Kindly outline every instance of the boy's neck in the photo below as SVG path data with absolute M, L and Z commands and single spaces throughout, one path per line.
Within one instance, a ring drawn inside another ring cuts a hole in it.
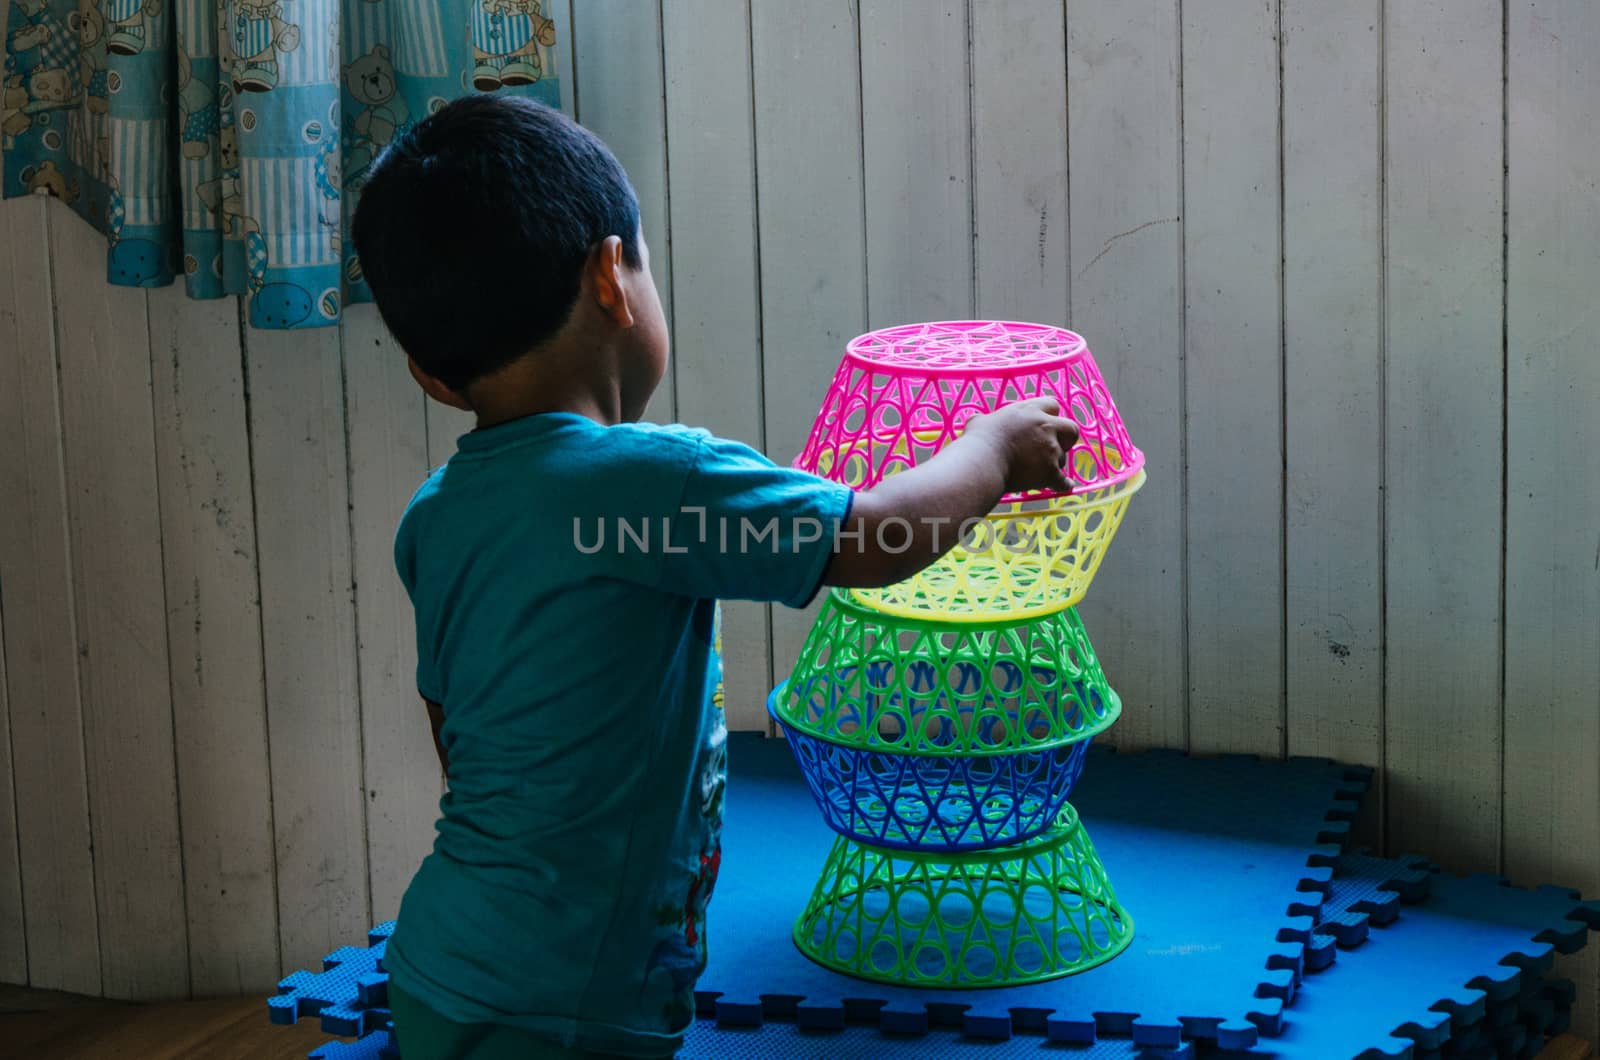
M 573 413 L 583 416 L 605 426 L 621 423 L 620 398 L 608 401 L 594 394 L 575 393 L 564 399 L 549 394 L 500 396 L 490 400 L 479 400 L 475 394 L 473 405 L 477 428 L 482 429 L 534 415 L 562 412 Z
M 468 387 L 466 395 L 481 429 L 538 414 L 564 412 L 578 414 L 607 427 L 622 422 L 625 414 L 621 383 L 614 373 L 606 370 L 608 357 L 591 353 L 581 358 L 543 349 L 536 354 L 523 357 Z

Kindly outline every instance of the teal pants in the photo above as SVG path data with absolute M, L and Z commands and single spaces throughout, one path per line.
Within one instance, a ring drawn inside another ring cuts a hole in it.
M 403 1060 L 617 1060 L 609 1056 L 566 1047 L 536 1037 L 521 1029 L 493 1023 L 466 1024 L 449 1020 L 396 987 L 391 981 L 388 988 L 388 998 L 398 1046 Z

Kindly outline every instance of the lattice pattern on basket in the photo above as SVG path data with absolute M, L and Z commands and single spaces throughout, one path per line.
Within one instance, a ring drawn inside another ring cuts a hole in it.
M 1090 737 L 1114 722 L 1118 706 L 1079 616 L 1071 609 L 1055 611 L 1032 620 L 953 624 L 917 618 L 889 618 L 837 591 L 825 598 L 788 681 L 772 695 L 773 711 L 783 724 L 845 747 L 907 754 L 941 756 L 1002 754 L 1053 747 Z
M 964 757 L 894 754 L 841 746 L 803 732 L 781 721 L 790 748 L 828 826 L 840 834 L 878 847 L 927 851 L 985 850 L 1026 840 L 1047 831 L 1059 817 L 1084 766 L 1089 740 L 1006 754 Z
M 841 837 L 834 842 L 823 873 L 792 933 L 797 945 L 809 958 L 835 971 L 873 980 L 919 986 L 977 987 L 1037 982 L 1082 971 L 1110 959 L 1132 942 L 1133 922 L 1116 898 L 1088 836 L 1069 806 L 1060 824 L 1045 836 L 1015 847 L 975 855 L 907 853 L 876 849 Z
M 1144 485 L 1146 475 L 1142 471 L 1125 483 L 1096 493 L 1065 498 L 1005 502 L 985 519 L 970 524 L 962 541 L 936 563 L 908 579 L 885 588 L 849 590 L 851 597 L 874 610 L 897 616 L 959 622 L 1036 617 L 1074 606 L 1085 597 L 1126 513 L 1131 497 Z
M 1080 429 L 1080 438 L 1066 467 L 1078 491 L 1102 489 L 1131 479 L 1144 465 L 1144 455 L 1134 446 L 1084 339 L 1069 331 L 1044 325 L 995 321 L 926 323 L 889 328 L 863 335 L 849 343 L 796 466 L 856 488 L 870 488 L 886 476 L 925 461 L 956 437 L 971 417 L 1029 397 L 1054 396 Z

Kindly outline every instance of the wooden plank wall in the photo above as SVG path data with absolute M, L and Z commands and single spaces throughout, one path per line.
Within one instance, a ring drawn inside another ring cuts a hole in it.
M 1506 146 L 1510 164 L 1506 189 L 1506 488 L 1503 617 L 1502 859 L 1504 870 L 1518 879 L 1571 880 L 1592 892 L 1600 889 L 1600 770 L 1595 767 L 1600 742 L 1600 632 L 1600 492 L 1594 455 L 1600 448 L 1600 325 L 1595 294 L 1600 263 L 1600 139 L 1567 131 L 1600 127 L 1600 7 L 1537 0 L 1510 7 L 1506 28 Z M 1599 962 L 1559 959 L 1558 967 L 1578 981 L 1586 997 L 1596 996 Z M 1586 1036 L 1597 1034 L 1592 1012 L 1584 1012 Z
M 1171 0 L 857 0 L 822 7 L 729 0 L 556 3 L 568 107 L 610 141 L 634 178 L 676 351 L 650 415 L 705 425 L 787 460 L 799 449 L 842 344 L 867 326 L 977 314 L 1065 322 L 1087 335 L 1149 461 L 1150 476 L 1083 613 L 1126 707 L 1115 743 L 1331 756 L 1384 768 L 1370 817 L 1374 838 L 1460 867 L 1600 889 L 1600 365 L 1594 292 L 1600 288 L 1600 13 L 1563 0 L 1218 0 L 1204 9 Z M 413 486 L 471 423 L 421 399 L 371 307 L 354 307 L 340 330 L 269 334 L 242 327 L 237 304 L 105 287 L 99 240 L 60 205 L 32 198 L 0 208 L 0 718 L 0 979 L 110 996 L 158 997 L 259 991 L 394 912 L 410 871 L 428 848 L 441 781 L 414 690 L 411 623 L 389 563 L 391 529 Z M 739 604 L 728 609 L 729 716 L 735 728 L 763 727 L 765 690 L 792 665 L 810 615 Z M 1600 1003 L 1593 956 L 1566 966 L 1585 985 L 1578 1026 L 1593 1037 Z
M 1116 738 L 1126 745 L 1186 747 L 1189 728 L 1185 599 L 1188 590 L 1182 532 L 1185 477 L 1183 442 L 1183 342 L 1182 115 L 1179 73 L 1181 22 L 1176 0 L 1129 0 L 1120 3 L 1068 4 L 1066 45 L 1070 287 L 1066 317 L 1089 341 L 1136 444 L 1146 453 L 1148 482 L 1136 498 L 1098 577 L 1116 589 L 1092 593 L 1080 611 L 1105 664 L 1114 671 L 1124 707 Z
M 1290 753 L 1384 765 L 1382 473 L 1384 439 L 1382 298 L 1383 0 L 1354 0 L 1331 5 L 1315 0 L 1281 0 L 1281 146 L 1283 282 L 1284 684 L 1287 747 Z M 1382 832 L 1386 792 L 1382 782 L 1369 802 L 1369 825 Z

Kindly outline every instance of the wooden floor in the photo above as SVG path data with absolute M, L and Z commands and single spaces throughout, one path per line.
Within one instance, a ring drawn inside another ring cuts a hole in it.
M 263 998 L 252 997 L 158 1005 L 113 1004 L 72 995 L 0 985 L 0 1058 L 43 1060 L 303 1060 L 309 1051 L 329 1039 L 314 1020 L 303 1020 L 293 1028 L 268 1024 Z M 1593 1055 L 1591 1044 L 1569 1035 L 1553 1040 L 1538 1060 L 1586 1060 Z
M 50 992 L 0 986 L 0 1057 L 36 1060 L 246 1060 L 304 1060 L 309 1051 L 331 1038 L 319 1028 L 317 1020 L 303 1020 L 292 1028 L 269 1024 L 263 997 L 252 997 L 153 1005 L 114 1004 Z

